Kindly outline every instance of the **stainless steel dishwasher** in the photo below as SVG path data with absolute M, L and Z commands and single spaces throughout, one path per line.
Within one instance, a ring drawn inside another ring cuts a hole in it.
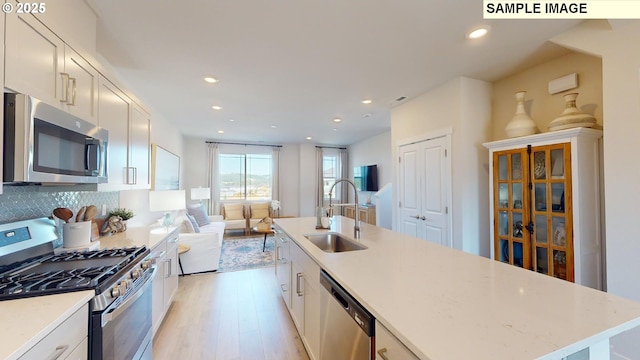
M 320 283 L 325 291 L 321 291 L 321 320 L 320 359 L 343 360 L 375 359 L 375 344 L 374 340 L 375 318 L 322 269 L 320 276 Z

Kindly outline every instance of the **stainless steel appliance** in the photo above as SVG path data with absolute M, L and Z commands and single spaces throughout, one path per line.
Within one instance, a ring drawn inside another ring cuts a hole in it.
M 3 182 L 10 183 L 16 182 L 41 183 L 104 183 L 108 181 L 106 172 L 108 131 L 72 115 L 60 109 L 40 101 L 33 97 L 25 94 L 5 93 L 4 121 Z
M 320 282 L 325 291 L 321 291 L 321 324 L 320 359 L 342 360 L 375 359 L 375 318 L 363 307 L 328 274 L 322 269 L 320 276 Z
M 152 284 L 155 268 L 150 258 L 150 252 L 146 247 L 55 253 L 51 241 L 56 239 L 55 223 L 51 219 L 41 218 L 0 225 L 0 301 L 83 290 L 94 290 L 96 294 L 90 302 L 90 312 L 88 320 L 89 336 L 89 359 L 152 359 L 152 340 Z

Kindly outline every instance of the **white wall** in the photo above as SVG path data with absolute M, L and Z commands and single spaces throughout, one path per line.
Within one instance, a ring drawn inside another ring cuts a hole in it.
M 409 139 L 417 139 L 421 136 L 448 128 L 453 128 L 451 153 L 452 169 L 452 235 L 454 248 L 489 257 L 490 249 L 488 214 L 489 209 L 488 196 L 488 153 L 481 144 L 489 140 L 491 132 L 490 123 L 491 85 L 485 82 L 464 77 L 458 77 L 391 110 L 391 133 L 392 159 L 397 158 L 397 146 Z M 393 204 L 398 204 L 398 194 L 397 178 L 393 178 L 394 189 Z M 399 210 L 395 206 L 393 214 L 395 225 Z M 398 167 L 394 160 L 392 173 L 397 175 Z
M 369 138 L 349 146 L 349 173 L 348 178 L 353 180 L 353 168 L 356 166 L 373 165 L 377 165 L 378 169 L 378 185 L 380 189 L 387 184 L 392 182 L 393 177 L 393 173 L 391 161 L 391 132 L 389 131 Z M 370 192 L 364 191 L 358 193 L 360 203 L 365 203 L 376 192 Z
M 284 144 L 280 152 L 280 162 L 279 181 L 280 185 L 279 194 L 281 205 L 280 216 L 300 216 L 300 204 L 299 200 L 300 194 L 300 184 L 298 175 L 300 172 L 300 156 L 299 145 L 295 144 Z
M 315 145 L 307 144 L 299 144 L 299 151 L 299 216 L 303 217 L 310 216 L 314 216 L 315 212 L 315 197 L 317 185 L 316 176 L 316 150 Z
M 636 154 L 640 153 L 640 143 L 638 139 L 640 132 L 640 122 L 637 117 L 640 112 L 640 47 L 637 40 L 640 33 L 640 21 L 612 21 L 613 28 L 605 21 L 590 21 L 552 39 L 552 41 L 567 47 L 602 57 L 603 74 L 604 173 L 606 237 L 606 276 L 608 292 L 635 300 L 640 302 L 640 243 L 638 239 L 636 226 L 640 193 L 640 167 L 635 162 Z M 628 334 L 612 341 L 613 351 L 629 358 L 635 358 L 640 350 L 637 341 L 640 331 L 635 330 L 633 334 Z

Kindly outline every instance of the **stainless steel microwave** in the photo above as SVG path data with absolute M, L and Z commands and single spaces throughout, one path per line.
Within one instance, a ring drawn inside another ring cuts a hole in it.
M 106 169 L 107 157 L 108 131 L 28 95 L 11 93 L 4 93 L 4 114 L 3 183 L 65 183 L 70 184 L 93 183 L 107 183 L 107 173 Z

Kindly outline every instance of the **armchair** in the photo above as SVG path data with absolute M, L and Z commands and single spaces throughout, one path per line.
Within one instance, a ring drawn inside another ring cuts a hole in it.
M 262 203 L 250 203 L 249 207 L 248 226 L 249 230 L 256 226 L 263 218 L 268 217 L 273 217 L 271 208 L 268 202 Z
M 244 230 L 246 234 L 249 230 L 247 216 L 247 211 L 244 204 L 238 203 L 229 203 L 221 205 L 221 214 L 223 221 L 225 225 L 225 229 L 230 230 Z

